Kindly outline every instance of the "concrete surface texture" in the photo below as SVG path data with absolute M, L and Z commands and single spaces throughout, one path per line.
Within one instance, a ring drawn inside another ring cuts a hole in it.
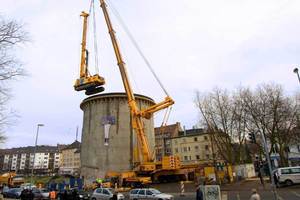
M 132 169 L 134 158 L 134 154 L 137 144 L 136 136 L 132 128 L 131 123 L 130 111 L 128 105 L 126 93 L 104 93 L 87 98 L 82 102 L 80 106 L 83 111 L 82 145 L 81 148 L 81 174 L 85 179 L 86 181 L 104 177 L 107 172 L 120 172 Z M 154 151 L 154 125 L 153 118 L 148 120 L 144 119 L 145 132 L 149 142 L 150 149 Z M 148 107 L 154 104 L 154 101 L 148 97 L 140 95 L 135 95 L 138 106 L 141 109 Z M 106 137 L 105 134 L 105 128 L 106 130 Z

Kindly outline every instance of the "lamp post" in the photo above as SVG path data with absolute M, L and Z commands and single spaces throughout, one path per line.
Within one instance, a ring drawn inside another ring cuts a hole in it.
M 34 151 L 33 158 L 33 162 L 31 172 L 30 184 L 30 188 L 32 187 L 33 179 L 32 181 L 34 169 L 35 160 L 35 156 L 37 147 L 38 135 L 40 126 L 41 127 L 45 125 L 43 124 L 37 124 L 37 128 L 35 142 Z
M 300 78 L 299 74 L 298 70 L 299 72 L 298 68 L 294 68 L 293 72 L 297 74 L 298 80 L 300 84 Z

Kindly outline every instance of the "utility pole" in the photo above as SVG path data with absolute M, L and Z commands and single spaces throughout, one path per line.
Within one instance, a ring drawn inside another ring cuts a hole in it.
M 271 180 L 271 187 L 273 191 L 275 200 L 278 200 L 278 197 L 275 184 L 274 178 L 272 173 L 272 169 L 271 160 L 270 158 L 267 144 L 264 133 L 262 132 L 261 131 L 261 136 L 263 141 L 264 151 L 265 149 L 265 154 L 267 159 L 269 171 L 270 176 Z

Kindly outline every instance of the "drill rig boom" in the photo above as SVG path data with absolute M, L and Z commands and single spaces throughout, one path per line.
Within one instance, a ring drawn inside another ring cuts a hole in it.
M 84 17 L 83 18 L 83 30 L 81 48 L 81 53 L 80 74 L 80 78 L 76 80 L 74 87 L 75 90 L 78 91 L 85 90 L 86 92 L 85 93 L 86 95 L 90 95 L 98 93 L 104 91 L 104 87 L 101 86 L 105 84 L 105 79 L 97 74 L 93 75 L 89 75 L 88 66 L 88 51 L 86 48 L 87 27 L 87 22 L 89 14 L 84 12 L 82 12 L 80 16 Z

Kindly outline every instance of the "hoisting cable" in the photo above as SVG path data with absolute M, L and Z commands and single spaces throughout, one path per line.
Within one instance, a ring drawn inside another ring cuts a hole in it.
M 147 66 L 150 70 L 164 92 L 168 97 L 169 95 L 167 91 L 158 77 L 154 71 L 154 70 L 150 63 L 146 57 L 143 53 L 141 49 L 131 33 L 126 25 L 122 19 L 120 14 L 119 13 L 115 8 L 112 3 L 108 0 L 106 1 L 109 3 L 107 3 L 111 9 L 113 14 L 115 15 L 120 24 L 131 41 L 142 58 Z
M 89 13 L 92 14 L 93 22 L 93 41 L 94 51 L 95 67 L 96 74 L 99 74 L 99 63 L 98 54 L 97 37 L 96 20 L 95 11 L 94 0 L 91 0 L 90 6 Z
M 161 127 L 164 126 L 168 125 L 167 124 L 167 122 L 169 118 L 170 114 L 172 110 L 172 106 L 168 107 L 164 116 L 163 121 L 161 125 Z

